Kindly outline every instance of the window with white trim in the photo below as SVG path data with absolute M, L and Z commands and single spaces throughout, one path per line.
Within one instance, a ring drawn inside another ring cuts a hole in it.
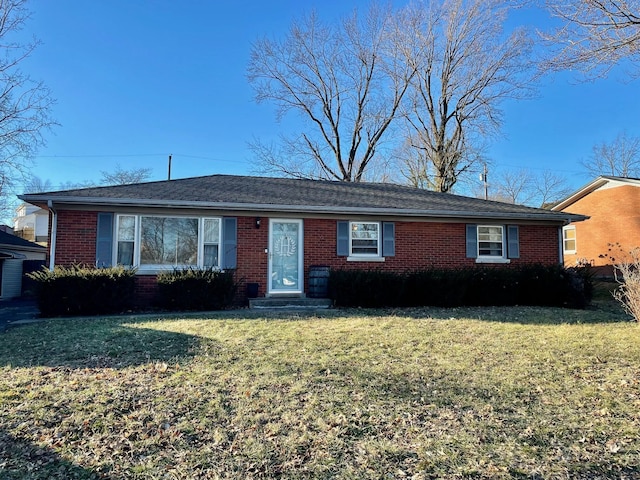
M 220 267 L 221 218 L 211 218 L 129 215 L 117 215 L 117 225 L 116 264 L 137 267 L 142 270 L 159 270 L 177 267 Z
M 202 218 L 203 226 L 203 267 L 216 267 L 220 265 L 219 259 L 220 243 L 220 219 L 214 218 Z
M 504 230 L 503 226 L 495 226 L 497 225 L 485 226 L 477 226 L 478 258 L 505 258 L 505 253 Z
M 134 264 L 134 251 L 136 231 L 136 217 L 131 215 L 122 215 L 118 217 L 116 252 L 117 251 L 116 263 L 120 265 L 131 266 Z
M 569 254 L 576 254 L 576 231 L 575 226 L 564 226 L 563 229 L 563 252 Z
M 349 240 L 351 256 L 374 256 L 381 257 L 380 227 L 380 223 L 376 222 L 350 222 L 350 236 Z

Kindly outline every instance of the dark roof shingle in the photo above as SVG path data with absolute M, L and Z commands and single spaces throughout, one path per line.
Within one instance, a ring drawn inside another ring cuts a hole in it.
M 32 242 L 21 238 L 15 235 L 2 231 L 0 231 L 0 246 L 22 247 L 46 250 L 45 247 Z
M 341 209 L 375 213 L 402 214 L 410 211 L 427 216 L 436 213 L 440 216 L 448 213 L 454 216 L 473 215 L 528 216 L 559 220 L 567 216 L 541 209 L 431 191 L 387 183 L 359 183 L 281 178 L 224 175 L 206 176 L 127 185 L 87 188 L 63 191 L 20 195 L 21 199 L 31 203 L 42 204 L 47 200 L 68 203 L 103 203 L 160 205 L 169 203 L 174 206 L 199 204 L 207 208 L 245 205 L 249 208 L 261 207 L 279 209 L 284 206 L 302 211 L 308 210 L 337 212 Z

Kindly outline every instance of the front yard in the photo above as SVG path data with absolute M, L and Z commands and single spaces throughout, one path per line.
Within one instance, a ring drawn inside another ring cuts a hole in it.
M 640 478 L 640 327 L 615 309 L 583 311 L 541 308 L 406 309 L 395 312 L 361 311 L 329 311 L 318 314 L 277 314 L 233 312 L 204 316 L 53 320 L 0 334 L 0 479 L 135 478 L 153 479 L 224 478 L 534 478 Z

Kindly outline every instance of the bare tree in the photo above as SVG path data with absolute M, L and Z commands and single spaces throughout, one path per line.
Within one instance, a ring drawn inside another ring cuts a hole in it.
M 26 181 L 22 190 L 27 193 L 41 193 L 51 191 L 53 190 L 53 186 L 51 181 L 49 179 L 43 180 L 39 176 L 31 175 Z
M 536 206 L 543 208 L 549 208 L 569 195 L 573 191 L 566 178 L 552 171 L 544 170 L 540 174 L 535 176 L 533 180 L 533 188 L 535 192 Z
M 272 101 L 277 107 L 278 120 L 291 111 L 300 114 L 306 126 L 301 134 L 281 138 L 281 144 L 274 146 L 253 142 L 252 148 L 267 170 L 298 177 L 318 177 L 358 182 L 362 179 L 370 163 L 374 161 L 385 134 L 396 117 L 415 70 L 412 59 L 413 49 L 420 48 L 410 31 L 390 9 L 382 8 L 374 4 L 363 18 L 356 11 L 337 25 L 326 25 L 313 13 L 293 24 L 283 40 L 262 39 L 254 43 L 248 68 L 248 78 L 254 89 L 257 102 Z
M 519 204 L 542 208 L 548 208 L 570 194 L 572 190 L 568 183 L 567 179 L 552 171 L 546 170 L 537 172 L 524 168 L 510 170 L 504 170 L 494 175 L 489 175 L 490 182 L 489 199 L 508 203 Z M 484 197 L 484 193 L 477 185 L 474 191 L 476 197 Z
M 12 191 L 13 183 L 11 179 L 7 176 L 5 172 L 0 171 L 0 212 L 2 212 L 3 219 L 7 219 L 11 218 L 17 202 L 13 201 L 16 197 L 10 193 Z
M 550 34 L 543 34 L 543 37 L 555 46 L 553 57 L 547 66 L 557 70 L 578 69 L 592 76 L 604 75 L 616 64 L 625 58 L 637 67 L 640 67 L 640 3 L 636 0 L 547 0 L 547 5 L 552 14 L 562 20 L 563 24 L 560 28 Z M 632 75 L 636 76 L 640 74 L 639 70 Z
M 533 175 L 528 169 L 519 169 L 517 170 L 506 170 L 500 175 L 495 183 L 494 191 L 492 198 L 503 202 L 517 204 L 530 204 L 534 201 L 535 193 L 532 179 Z
M 501 123 L 500 103 L 507 98 L 522 98 L 528 94 L 533 78 L 533 63 L 530 59 L 531 41 L 527 34 L 519 28 L 505 38 L 502 28 L 508 11 L 502 2 L 495 0 L 446 0 L 441 3 L 435 1 L 416 4 L 411 9 L 417 19 L 411 23 L 420 27 L 413 33 L 426 48 L 418 52 L 422 55 L 414 60 L 419 69 L 412 82 L 411 101 L 406 117 L 411 130 L 412 146 L 422 153 L 416 158 L 429 160 L 432 167 L 428 181 L 429 188 L 449 193 L 461 175 L 481 159 L 482 146 L 485 139 L 497 133 Z
M 636 137 L 628 136 L 626 132 L 622 132 L 610 143 L 601 143 L 594 146 L 591 155 L 588 159 L 581 162 L 591 176 L 607 175 L 625 177 L 636 177 L 640 176 L 640 137 Z
M 38 42 L 22 43 L 15 39 L 30 15 L 25 6 L 27 0 L 0 1 L 0 166 L 4 169 L 14 169 L 23 170 L 25 166 L 25 159 L 29 159 L 44 142 L 42 132 L 54 124 L 50 117 L 50 111 L 53 101 L 47 88 L 40 82 L 35 81 L 19 69 L 19 65 L 37 48 Z
M 410 132 L 405 138 L 402 144 L 395 149 L 392 154 L 397 166 L 398 180 L 403 183 L 406 183 L 414 187 L 423 189 L 436 190 L 433 180 L 435 176 L 433 164 L 424 149 L 416 148 L 417 140 Z
M 19 67 L 38 45 L 37 41 L 25 42 L 21 40 L 20 33 L 29 17 L 29 13 L 26 7 L 27 0 L 0 0 L 0 176 L 2 183 L 1 196 L 10 195 L 11 185 L 25 174 L 35 153 L 45 142 L 43 133 L 56 123 L 50 118 L 50 112 L 53 102 L 49 90 L 40 82 L 33 80 Z
M 101 183 L 105 185 L 121 185 L 139 183 L 145 181 L 151 176 L 152 170 L 151 168 L 140 168 L 124 169 L 118 164 L 113 172 L 101 171 Z
M 96 183 L 92 181 L 86 180 L 78 182 L 67 181 L 61 183 L 55 187 L 55 190 L 71 190 L 75 189 L 95 187 Z

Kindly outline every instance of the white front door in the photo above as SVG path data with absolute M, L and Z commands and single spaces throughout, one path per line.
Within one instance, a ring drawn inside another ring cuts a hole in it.
M 276 219 L 270 219 L 270 238 L 269 247 L 268 294 L 291 293 L 303 293 L 303 220 Z

